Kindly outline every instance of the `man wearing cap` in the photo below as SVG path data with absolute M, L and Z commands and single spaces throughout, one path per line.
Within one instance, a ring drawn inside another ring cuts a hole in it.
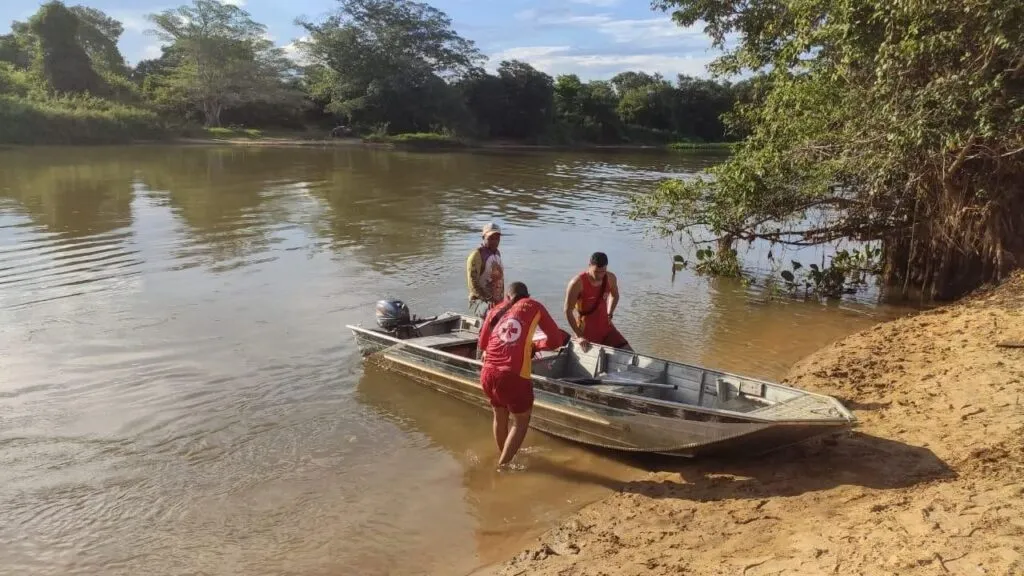
M 504 273 L 500 253 L 498 249 L 501 237 L 501 231 L 498 225 L 492 222 L 483 227 L 481 245 L 473 250 L 467 258 L 467 285 L 469 294 L 470 308 L 477 312 L 480 316 L 485 317 L 490 308 L 502 301 L 505 296 Z M 478 310 L 481 303 L 485 306 L 481 314 Z

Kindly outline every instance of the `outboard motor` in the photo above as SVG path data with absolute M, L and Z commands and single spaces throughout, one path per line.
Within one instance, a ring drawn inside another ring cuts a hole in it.
M 411 323 L 411 315 L 409 309 L 405 303 L 400 300 L 394 299 L 383 299 L 376 303 L 375 307 L 376 323 L 383 329 L 390 331 Z

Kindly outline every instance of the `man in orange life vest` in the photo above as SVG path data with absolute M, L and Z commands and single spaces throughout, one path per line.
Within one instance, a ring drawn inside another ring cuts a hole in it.
M 490 309 L 481 327 L 477 348 L 482 351 L 481 385 L 489 399 L 493 412 L 493 432 L 500 456 L 498 464 L 499 468 L 509 463 L 519 449 L 527 433 L 534 397 L 531 378 L 533 353 L 539 350 L 554 350 L 567 343 L 568 334 L 559 328 L 543 305 L 530 297 L 526 285 L 521 282 L 512 282 L 504 300 Z M 534 343 L 534 334 L 538 326 L 546 337 Z M 510 431 L 509 414 L 513 419 Z
M 580 344 L 583 351 L 588 350 L 590 342 L 619 349 L 632 350 L 628 342 L 612 324 L 612 317 L 619 300 L 619 293 L 616 276 L 607 270 L 608 256 L 602 252 L 594 252 L 591 257 L 589 266 L 585 271 L 573 277 L 568 284 L 564 304 L 564 311 L 572 332 L 581 339 Z

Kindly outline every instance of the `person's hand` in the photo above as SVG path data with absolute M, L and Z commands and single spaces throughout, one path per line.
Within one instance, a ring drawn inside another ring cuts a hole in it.
M 583 338 L 576 338 L 575 340 L 578 345 L 583 352 L 587 352 L 591 345 L 589 341 Z

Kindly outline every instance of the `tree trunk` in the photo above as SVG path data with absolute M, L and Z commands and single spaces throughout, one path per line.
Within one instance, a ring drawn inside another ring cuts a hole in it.
M 220 127 L 220 117 L 222 109 L 222 105 L 216 102 L 204 101 L 202 104 L 202 111 L 204 115 L 204 126 L 208 128 L 213 127 Z
M 964 214 L 961 202 L 951 204 L 952 208 L 924 203 L 913 227 L 883 240 L 884 268 L 883 281 L 895 293 L 902 292 L 905 299 L 908 286 L 920 291 L 922 299 L 941 301 L 956 300 L 982 285 L 1003 281 L 1016 268 L 1024 264 L 1024 235 L 1017 232 L 1024 229 L 1024 193 L 1011 189 L 1006 195 L 994 198 L 981 210 Z M 956 219 L 949 217 L 951 210 L 961 211 Z

